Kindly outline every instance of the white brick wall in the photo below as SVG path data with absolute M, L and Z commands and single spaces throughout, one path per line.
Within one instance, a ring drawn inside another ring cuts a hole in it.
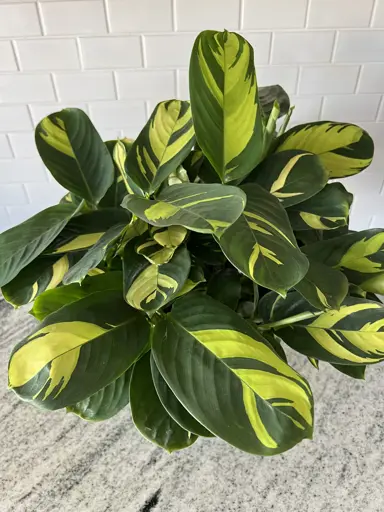
M 34 144 L 33 127 L 45 115 L 69 105 L 86 109 L 105 140 L 121 136 L 136 136 L 157 101 L 174 97 L 188 98 L 188 65 L 191 47 L 198 31 L 207 28 L 239 30 L 254 45 L 260 85 L 281 83 L 291 95 L 296 108 L 293 119 L 295 123 L 325 119 L 342 120 L 359 123 L 372 134 L 377 147 L 374 165 L 364 173 L 346 180 L 346 185 L 356 194 L 351 225 L 356 228 L 384 226 L 383 190 L 384 174 L 384 0 L 55 0 L 0 0 L 0 230 L 22 221 L 40 209 L 54 203 L 62 194 L 61 187 L 55 184 L 40 162 Z

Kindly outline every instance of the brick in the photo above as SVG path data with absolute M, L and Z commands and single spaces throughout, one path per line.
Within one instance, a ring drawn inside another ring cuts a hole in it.
M 0 188 L 0 204 L 4 206 L 11 205 L 20 205 L 24 204 L 28 202 L 24 187 L 20 184 L 2 184 Z
M 41 4 L 42 17 L 46 33 L 50 35 L 56 35 L 77 34 L 75 35 L 87 34 L 106 33 L 106 22 L 103 3 L 102 1 L 88 0 L 74 0 L 70 1 L 45 2 Z
M 308 26 L 312 28 L 327 28 L 334 27 L 338 28 L 347 27 L 369 27 L 374 0 L 311 0 Z
M 61 198 L 65 195 L 67 191 L 60 185 L 57 182 L 53 181 L 51 182 L 26 183 L 25 187 L 29 200 L 32 205 L 36 204 L 39 205 L 39 211 L 45 208 L 58 203 Z
M 14 133 L 9 135 L 10 142 L 14 153 L 16 158 L 38 158 L 38 153 L 36 148 L 35 141 L 34 132 L 29 132 L 27 133 Z
M 331 58 L 334 41 L 334 32 L 330 31 L 314 32 L 296 32 L 276 33 L 274 40 L 272 58 L 272 63 L 277 64 L 310 63 L 318 63 L 329 62 Z
M 354 92 L 357 82 L 360 66 L 349 66 L 333 65 L 331 66 L 307 66 L 303 67 L 299 86 L 299 93 L 306 94 L 329 94 L 336 93 L 345 94 Z
M 384 31 L 361 30 L 359 31 L 346 31 L 340 32 L 335 54 L 335 62 L 353 62 L 357 63 L 372 62 L 380 62 L 383 60 L 384 48 Z
M 242 34 L 248 41 L 253 47 L 254 51 L 254 59 L 256 67 L 262 64 L 267 64 L 269 61 L 270 50 L 272 34 L 267 32 L 263 33 L 244 33 Z
M 0 207 L 0 233 L 1 233 L 9 229 L 12 225 L 11 221 L 10 221 L 8 213 L 5 207 Z
M 19 131 L 28 130 L 32 128 L 32 122 L 26 105 L 9 105 L 1 106 L 0 104 L 0 132 Z
M 106 68 L 117 68 L 121 67 L 130 68 L 128 67 L 136 68 L 142 66 L 142 62 L 140 38 L 136 36 L 130 37 L 106 37 L 84 38 L 80 39 L 84 65 L 85 68 L 101 69 Z
M 0 135 L 0 158 L 10 158 L 14 157 L 12 152 L 11 147 L 7 138 L 5 135 Z
M 296 66 L 269 66 L 267 67 L 257 67 L 257 74 L 258 84 L 261 86 L 273 85 L 278 84 L 284 88 L 288 94 L 296 94 L 298 76 L 299 68 Z
M 24 40 L 16 41 L 16 45 L 22 70 L 68 70 L 81 68 L 75 39 L 57 39 L 43 38 L 34 40 Z
M 175 85 L 175 75 L 174 71 L 157 71 L 147 70 L 145 71 L 122 71 L 116 73 L 117 85 L 119 99 L 140 99 L 145 100 L 150 99 L 159 101 L 173 98 L 176 96 Z
M 377 5 L 375 10 L 373 22 L 373 26 L 379 28 L 384 28 L 384 1 L 382 0 L 377 0 Z
M 376 117 L 381 97 L 380 95 L 334 95 L 325 97 L 324 105 L 322 115 L 322 119 L 356 123 L 362 121 L 372 121 L 376 119 Z
M 13 71 L 17 70 L 17 66 L 12 46 L 10 41 L 0 41 L 0 71 Z
M 0 31 L 1 37 L 6 37 L 39 35 L 41 34 L 41 30 L 38 17 L 37 9 L 35 4 L 27 4 L 21 3 L 9 5 L 11 4 L 0 5 Z
M 51 78 L 48 74 L 34 75 L 36 74 L 9 74 L 9 75 L 0 75 L 0 101 L 4 102 L 13 103 L 21 102 L 50 101 L 55 99 L 55 95 Z
M 188 67 L 193 44 L 196 36 L 189 34 L 177 34 L 173 35 L 145 36 L 145 43 L 147 59 L 147 63 L 149 67 Z
M 322 97 L 296 97 L 292 96 L 291 99 L 291 105 L 295 106 L 289 127 L 292 127 L 298 124 L 318 121 L 320 117 L 321 105 Z
M 192 2 L 189 0 L 176 0 L 177 29 L 183 31 L 204 30 L 208 28 L 214 30 L 222 31 L 224 27 L 229 30 L 235 30 L 239 29 L 239 17 L 240 11 L 239 0 L 232 0 L 223 4 L 223 0 L 195 0 Z
M 90 110 L 91 118 L 97 129 L 101 128 L 112 129 L 119 129 L 130 126 L 134 127 L 144 125 L 146 121 L 145 103 L 142 101 L 120 102 L 104 102 L 94 103 L 90 105 Z
M 152 31 L 159 32 L 172 30 L 172 23 L 171 0 L 141 0 L 138 2 L 135 0 L 108 0 L 108 6 L 110 15 L 111 31 L 124 33 L 131 32 L 139 32 Z
M 38 204 L 27 204 L 29 205 L 17 206 L 8 206 L 7 209 L 11 224 L 16 225 L 21 223 L 38 213 L 43 208 Z
M 55 81 L 60 101 L 89 101 L 115 99 L 115 91 L 112 72 L 103 72 L 91 72 L 55 74 Z
M 262 2 L 255 2 L 255 0 L 245 0 L 244 15 L 244 29 L 268 29 L 272 28 L 276 29 L 285 28 L 299 28 L 304 27 L 306 14 L 307 0 L 289 0 L 289 2 L 285 0 L 270 0 Z
M 366 93 L 381 93 L 384 89 L 384 63 L 379 63 L 375 64 L 363 64 L 359 87 L 359 92 Z
M 4 160 L 0 162 L 0 184 L 9 183 L 21 183 L 37 181 L 47 181 L 47 175 L 44 165 L 40 159 L 29 159 L 25 160 L 19 159 L 14 159 L 10 160 Z

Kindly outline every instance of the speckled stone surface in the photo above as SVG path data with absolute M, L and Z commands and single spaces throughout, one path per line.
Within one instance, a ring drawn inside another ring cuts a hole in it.
M 30 330 L 34 323 L 23 310 L 15 311 L 0 301 L 0 383 L 0 512 L 231 512 L 240 511 L 271 512 L 384 512 L 384 364 L 369 368 L 366 382 L 354 381 L 324 364 L 318 373 L 302 358 L 293 357 L 290 362 L 310 380 L 316 402 L 316 427 L 314 441 L 305 441 L 289 452 L 272 458 L 255 457 L 236 450 L 217 440 L 200 440 L 188 449 L 170 456 L 141 438 L 131 421 L 127 410 L 106 423 L 89 424 L 62 411 L 47 413 L 21 402 L 6 387 L 6 371 L 8 355 L 13 344 Z

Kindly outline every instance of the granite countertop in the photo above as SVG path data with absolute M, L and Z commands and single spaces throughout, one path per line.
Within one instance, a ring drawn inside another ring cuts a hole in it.
M 244 511 L 271 512 L 382 512 L 384 508 L 384 363 L 368 369 L 366 382 L 351 380 L 324 363 L 318 372 L 303 358 L 294 356 L 290 362 L 310 380 L 315 398 L 315 437 L 313 441 L 306 440 L 289 452 L 270 458 L 255 457 L 237 450 L 218 440 L 199 439 L 190 449 L 170 455 L 146 441 L 137 433 L 127 410 L 105 423 L 89 424 L 62 411 L 48 413 L 21 402 L 6 387 L 7 359 L 12 346 L 29 332 L 35 322 L 22 309 L 14 311 L 1 300 L 0 347 L 0 512 L 108 512 L 227 512 Z

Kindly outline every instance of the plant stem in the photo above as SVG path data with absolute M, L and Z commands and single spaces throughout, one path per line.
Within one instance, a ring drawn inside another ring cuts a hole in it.
M 257 326 L 259 330 L 268 330 L 296 323 L 300 321 L 316 317 L 322 314 L 322 310 L 317 312 L 305 312 L 271 323 Z

